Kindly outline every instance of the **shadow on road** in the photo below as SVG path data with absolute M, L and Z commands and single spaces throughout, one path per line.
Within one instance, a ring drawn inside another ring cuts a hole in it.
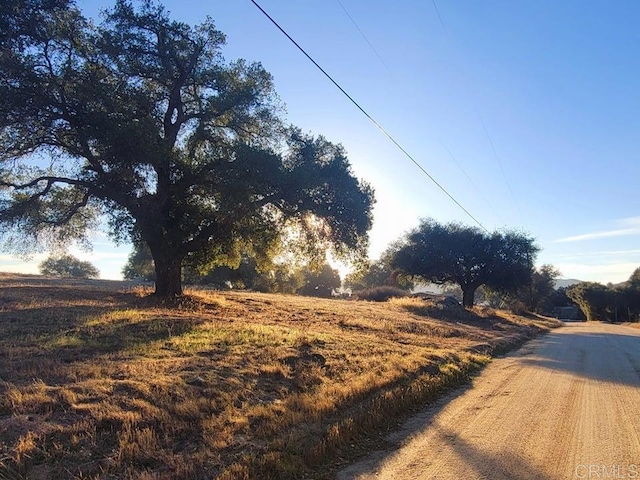
M 524 349 L 515 354 L 523 365 L 540 367 L 579 376 L 583 378 L 638 387 L 640 386 L 640 331 L 636 335 L 634 330 L 616 325 L 593 323 L 583 323 L 581 324 L 571 324 L 564 328 L 549 333 L 543 338 L 532 342 Z
M 394 440 L 401 445 L 410 445 L 402 448 L 410 448 L 411 438 L 418 432 L 430 429 L 433 434 L 433 443 L 438 445 L 438 451 L 424 451 L 422 458 L 400 469 L 389 465 L 392 473 L 384 472 L 385 466 L 393 463 L 396 452 L 381 452 L 373 458 L 344 470 L 338 474 L 337 480 L 345 480 L 363 478 L 378 478 L 382 479 L 397 478 L 429 478 L 456 479 L 460 478 L 501 480 L 526 479 L 547 479 L 546 474 L 525 458 L 512 451 L 502 451 L 490 452 L 462 438 L 456 433 L 431 420 L 441 408 L 431 410 L 429 415 L 422 418 L 422 425 L 414 424 L 400 433 L 394 434 Z M 448 397 L 449 401 L 465 392 L 462 388 L 457 394 Z M 422 475 L 427 468 L 429 473 L 427 477 Z
M 578 416 L 585 401 L 591 401 L 592 410 L 600 408 L 600 397 L 593 397 L 593 392 L 608 392 L 613 384 L 635 392 L 640 385 L 640 331 L 615 325 L 593 323 L 589 324 L 572 324 L 525 344 L 522 348 L 508 355 L 504 363 L 495 366 L 501 374 L 484 390 L 477 384 L 482 391 L 476 405 L 463 410 L 452 422 L 461 429 L 445 426 L 438 416 L 450 402 L 468 392 L 468 388 L 459 389 L 413 418 L 399 431 L 388 437 L 389 441 L 398 446 L 398 451 L 377 452 L 364 461 L 340 472 L 337 479 L 368 478 L 440 478 L 507 479 L 550 478 L 546 466 L 533 460 L 525 456 L 526 449 L 515 439 L 502 436 L 490 440 L 499 429 L 494 420 L 500 423 L 504 415 L 525 420 L 536 417 L 552 399 L 560 399 L 554 404 L 558 424 L 546 425 L 533 421 L 527 431 L 531 438 L 521 438 L 522 442 L 535 443 L 535 436 L 560 430 L 564 417 L 573 418 L 570 409 L 575 409 Z M 518 396 L 514 396 L 510 381 L 514 377 L 536 379 L 542 383 L 537 386 L 521 382 Z M 477 418 L 486 428 L 475 433 L 464 428 L 467 418 L 469 422 Z M 517 399 L 510 409 L 497 400 L 506 396 Z M 594 431 L 602 431 L 596 416 L 582 425 L 594 425 Z M 590 384 L 591 398 L 580 397 L 581 388 Z M 554 390 L 548 385 L 560 385 L 557 390 L 563 395 L 544 400 Z M 577 420 L 567 428 L 576 428 Z M 577 396 L 573 398 L 570 394 L 573 388 Z M 495 426 L 496 432 L 491 432 L 491 426 Z M 477 382 L 483 382 L 481 375 Z
M 453 478 L 471 478 L 499 480 L 526 479 L 545 479 L 546 475 L 525 458 L 511 451 L 488 452 L 463 439 L 453 431 L 435 423 L 430 426 L 435 430 L 439 442 L 443 447 L 445 451 L 449 451 L 453 458 L 448 462 L 446 472 Z M 459 472 L 464 472 L 462 476 L 458 476 Z

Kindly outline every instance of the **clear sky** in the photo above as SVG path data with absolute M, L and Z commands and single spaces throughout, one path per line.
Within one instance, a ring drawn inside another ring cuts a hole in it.
M 488 230 L 507 228 L 528 231 L 542 249 L 537 263 L 552 263 L 568 278 L 616 283 L 627 279 L 640 262 L 640 148 L 640 28 L 640 1 L 525 0 L 456 0 L 258 0 L 261 5 L 307 52 Z M 371 258 L 377 257 L 387 244 L 418 224 L 419 217 L 434 217 L 437 221 L 475 223 L 403 155 L 385 136 L 270 23 L 250 0 L 166 0 L 173 17 L 194 24 L 210 15 L 227 37 L 224 57 L 260 61 L 274 77 L 276 88 L 287 109 L 287 121 L 345 146 L 356 174 L 372 184 L 376 191 L 375 223 L 371 233 Z M 94 263 L 106 278 L 118 278 L 130 247 L 115 247 L 103 236 L 97 236 L 93 253 L 77 255 Z M 0 256 L 0 270 L 35 271 L 40 257 L 29 263 Z M 95 17 L 112 2 L 104 0 L 77 0 L 87 16 Z

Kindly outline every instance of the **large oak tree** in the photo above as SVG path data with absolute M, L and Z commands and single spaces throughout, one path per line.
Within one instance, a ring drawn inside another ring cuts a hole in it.
M 431 219 L 423 219 L 419 226 L 405 236 L 392 261 L 393 266 L 418 280 L 440 284 L 454 283 L 460 286 L 463 292 L 463 304 L 468 307 L 473 306 L 475 292 L 479 286 L 484 285 L 496 290 L 514 291 L 519 287 L 530 282 L 538 249 L 532 238 L 520 232 L 510 231 L 489 233 L 477 228 L 454 223 L 441 224 Z
M 182 294 L 181 268 L 186 265 L 205 270 L 209 266 L 235 260 L 248 249 L 265 256 L 282 231 L 296 227 L 307 245 L 320 250 L 331 246 L 338 255 L 364 251 L 371 222 L 372 189 L 354 177 L 343 147 L 283 125 L 271 76 L 259 64 L 243 61 L 225 62 L 220 51 L 226 39 L 209 18 L 195 27 L 172 20 L 163 7 L 148 0 L 136 6 L 125 0 L 117 1 L 98 27 L 86 18 L 67 0 L 8 0 L 2 5 L 3 32 L 0 36 L 0 218 L 7 246 L 20 249 L 84 239 L 98 218 L 108 217 L 111 232 L 116 239 L 147 243 L 153 256 L 156 272 L 156 293 L 163 298 Z

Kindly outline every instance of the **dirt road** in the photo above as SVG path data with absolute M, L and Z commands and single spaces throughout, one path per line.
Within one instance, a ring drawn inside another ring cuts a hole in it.
M 338 479 L 510 479 L 640 479 L 640 329 L 596 323 L 571 323 L 529 343 L 508 357 L 495 360 L 474 380 L 472 388 L 454 394 L 411 420 L 388 439 L 399 449 L 391 452 L 378 452 L 339 473 Z

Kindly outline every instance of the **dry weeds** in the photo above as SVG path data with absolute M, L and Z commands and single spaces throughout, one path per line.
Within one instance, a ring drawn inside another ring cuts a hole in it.
M 549 319 L 517 317 L 503 312 L 441 308 L 415 299 L 398 299 L 386 304 L 237 292 L 192 291 L 187 299 L 171 307 L 154 304 L 143 289 L 116 282 L 59 280 L 0 274 L 0 478 L 145 479 L 219 479 L 323 477 L 331 466 L 347 460 L 375 433 L 394 426 L 401 417 L 463 382 L 496 351 L 510 347 L 557 324 Z

